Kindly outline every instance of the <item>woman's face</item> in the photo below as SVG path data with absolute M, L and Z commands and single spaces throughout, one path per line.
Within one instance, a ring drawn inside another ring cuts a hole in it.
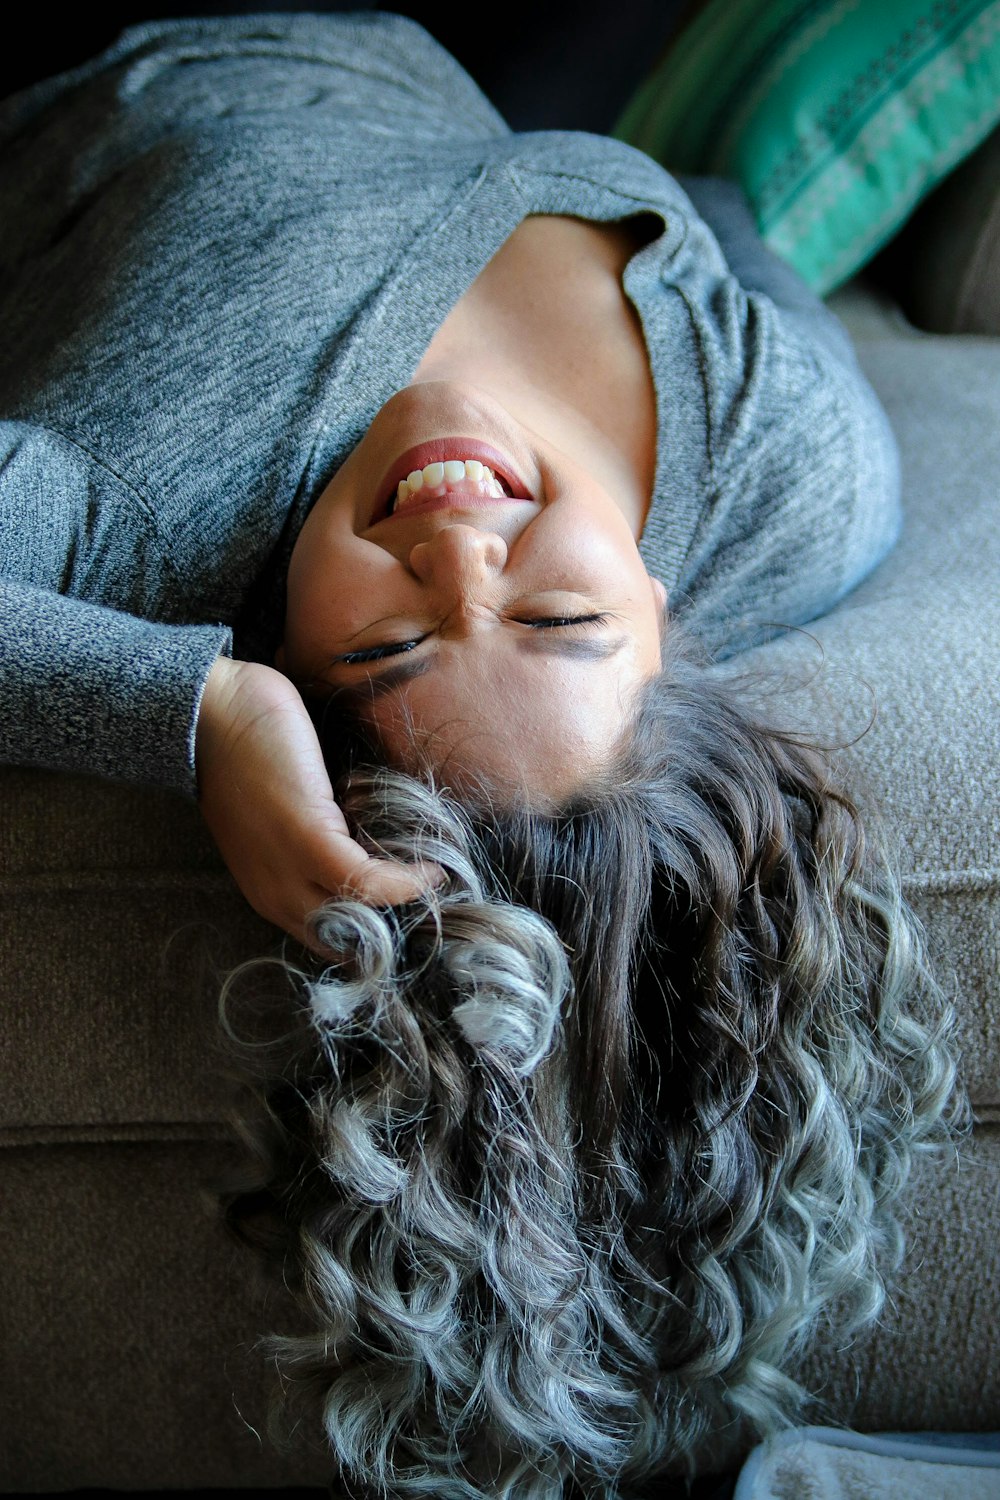
M 404 763 L 414 735 L 435 762 L 540 800 L 558 801 L 604 766 L 624 724 L 630 694 L 658 670 L 665 591 L 645 570 L 630 521 L 614 495 L 628 491 L 620 455 L 568 410 L 512 411 L 510 403 L 464 382 L 429 380 L 410 385 L 390 399 L 313 507 L 296 543 L 289 569 L 286 633 L 277 664 L 310 694 L 341 686 L 358 689 L 390 758 Z M 476 467 L 492 468 L 497 483 Z

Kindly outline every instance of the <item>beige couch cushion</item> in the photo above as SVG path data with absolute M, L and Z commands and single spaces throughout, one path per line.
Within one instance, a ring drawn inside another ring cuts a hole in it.
M 887 408 L 902 449 L 905 520 L 902 539 L 886 563 L 829 615 L 809 627 L 809 636 L 792 634 L 740 658 L 741 671 L 756 666 L 802 687 L 770 695 L 774 714 L 837 743 L 859 738 L 840 757 L 865 806 L 879 812 L 899 848 L 906 892 L 925 922 L 940 974 L 957 1005 L 965 1077 L 978 1113 L 994 1118 L 1000 1102 L 1000 532 L 1000 339 L 928 335 L 913 329 L 891 305 L 860 293 L 856 286 L 830 299 L 854 335 L 862 363 Z

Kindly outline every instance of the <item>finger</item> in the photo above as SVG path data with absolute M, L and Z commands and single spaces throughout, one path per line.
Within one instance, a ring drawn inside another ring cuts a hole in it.
M 261 898 L 250 901 L 260 916 L 286 932 L 305 947 L 318 954 L 328 957 L 328 950 L 317 940 L 312 919 L 326 903 L 355 899 L 374 906 L 396 906 L 419 899 L 446 880 L 446 873 L 440 866 L 428 861 L 410 865 L 370 857 L 362 850 L 358 850 L 363 859 L 350 879 L 342 879 L 335 890 L 314 881 L 301 895 L 301 904 L 289 905 L 287 890 L 280 903 Z
M 373 861 L 366 880 L 356 879 L 356 890 L 336 893 L 316 888 L 316 893 L 306 909 L 304 921 L 297 921 L 290 916 L 283 917 L 278 923 L 307 949 L 328 960 L 332 950 L 318 935 L 317 930 L 322 924 L 322 910 L 327 904 L 346 899 L 356 899 L 373 906 L 392 906 L 406 904 L 425 895 L 429 887 L 439 884 L 446 878 L 445 872 L 435 865 L 417 866 L 392 865 L 389 861 Z
M 311 873 L 314 881 L 323 884 L 334 898 L 345 895 L 374 904 L 395 905 L 419 898 L 446 881 L 446 873 L 439 865 L 429 860 L 406 863 L 369 854 L 362 846 L 347 834 L 329 828 L 323 833 L 322 866 L 314 865 Z
M 366 856 L 366 862 L 355 867 L 345 881 L 345 887 L 358 899 L 374 905 L 393 905 L 404 904 L 427 895 L 433 889 L 442 885 L 447 878 L 444 869 L 430 861 L 408 864 Z

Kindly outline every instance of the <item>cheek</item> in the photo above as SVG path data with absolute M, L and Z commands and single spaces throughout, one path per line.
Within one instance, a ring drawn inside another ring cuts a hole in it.
M 290 670 L 313 671 L 351 637 L 384 612 L 383 601 L 390 591 L 387 582 L 388 571 L 374 555 L 379 550 L 354 538 L 345 541 L 331 536 L 312 542 L 303 535 L 288 572 L 287 585 L 285 643 Z
M 645 577 L 645 571 L 635 539 L 624 516 L 610 499 L 577 494 L 565 498 L 543 518 L 548 523 L 544 536 L 546 560 L 558 567 L 581 590 L 594 592 L 609 591 L 624 597 L 635 593 L 639 576 Z

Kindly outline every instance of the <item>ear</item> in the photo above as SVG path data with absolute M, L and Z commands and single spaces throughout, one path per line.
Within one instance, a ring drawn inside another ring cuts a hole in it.
M 658 609 L 661 613 L 665 613 L 667 608 L 668 597 L 666 589 L 660 580 L 650 575 L 650 581 Z

